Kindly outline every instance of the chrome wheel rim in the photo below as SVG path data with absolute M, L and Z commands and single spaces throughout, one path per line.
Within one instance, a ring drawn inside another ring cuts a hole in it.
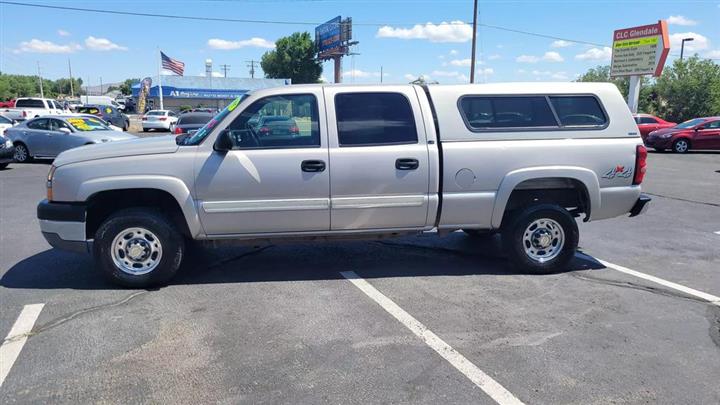
M 127 274 L 136 275 L 146 274 L 154 270 L 160 263 L 162 256 L 162 246 L 157 236 L 148 230 L 140 227 L 132 227 L 119 232 L 112 242 L 111 251 L 111 256 L 116 267 Z
M 551 260 L 557 257 L 562 251 L 565 241 L 565 237 L 563 229 L 557 221 L 547 218 L 541 218 L 530 223 L 523 233 L 523 245 L 526 255 L 531 259 L 539 263 L 543 263 Z
M 676 151 L 680 152 L 684 152 L 687 151 L 688 147 L 687 141 L 681 140 L 677 142 L 675 146 Z
M 25 161 L 27 158 L 27 152 L 24 146 L 20 145 L 17 145 L 15 149 L 14 158 L 16 161 L 21 162 Z

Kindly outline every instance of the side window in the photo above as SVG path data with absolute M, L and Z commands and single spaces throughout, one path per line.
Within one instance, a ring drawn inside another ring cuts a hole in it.
M 27 127 L 31 129 L 38 130 L 48 130 L 48 120 L 46 119 L 35 119 L 27 124 Z
M 270 96 L 256 101 L 239 114 L 226 129 L 230 134 L 235 149 L 278 148 L 320 147 L 320 136 L 317 101 L 315 95 L 301 94 Z
M 418 143 L 418 137 L 413 112 L 408 99 L 403 94 L 395 93 L 342 93 L 335 96 L 336 117 L 339 142 L 340 146 L 355 146 Z
M 650 117 L 640 117 L 640 124 L 657 124 L 657 122 L 654 118 Z
M 720 128 L 720 120 L 716 120 L 708 123 L 705 126 L 704 124 L 704 129 L 716 129 Z
M 551 101 L 560 121 L 563 126 L 604 126 L 607 122 L 607 118 L 600 105 L 598 100 L 592 96 L 550 96 Z
M 69 125 L 65 122 L 60 120 L 54 119 L 49 119 L 48 122 L 48 129 L 51 131 L 59 131 L 60 128 L 66 128 L 72 131 Z
M 480 130 L 484 129 L 509 128 L 557 127 L 557 122 L 544 96 L 518 96 L 504 97 L 466 96 L 461 98 L 460 109 L 468 126 L 472 129 Z

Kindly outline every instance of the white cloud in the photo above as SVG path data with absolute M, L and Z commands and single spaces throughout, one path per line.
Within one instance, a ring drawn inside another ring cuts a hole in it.
M 549 76 L 553 73 L 549 71 L 532 70 L 534 71 L 531 71 L 531 74 L 537 76 Z
M 449 53 L 449 55 L 454 56 L 458 54 L 459 53 L 458 51 L 453 49 L 454 50 L 450 50 Z
M 524 69 L 518 69 L 516 72 L 520 74 L 524 74 L 528 72 Z
M 418 76 L 411 74 L 408 73 L 403 76 L 406 80 L 411 81 L 412 81 L 418 78 L 416 77 Z
M 611 47 L 603 47 L 602 49 L 596 48 L 591 48 L 584 52 L 575 56 L 575 59 L 581 60 L 604 61 L 608 61 L 611 59 L 612 51 Z
M 88 49 L 96 51 L 127 50 L 128 48 L 114 43 L 106 38 L 97 38 L 93 36 L 89 36 L 89 37 L 85 39 L 85 44 Z
M 536 63 L 540 60 L 537 56 L 527 55 L 521 55 L 516 58 L 516 62 L 523 63 Z
M 553 79 L 560 80 L 568 80 L 569 78 L 566 73 L 567 72 L 562 71 L 560 72 L 553 73 L 550 77 Z
M 553 51 L 548 51 L 547 53 L 546 51 L 542 58 L 544 61 L 553 62 L 563 62 L 564 58 L 557 52 Z
M 368 78 L 366 77 L 379 77 L 381 73 L 377 72 L 370 72 L 364 71 L 357 69 L 353 69 L 355 70 L 344 71 L 342 74 L 343 77 Z
M 432 76 L 441 77 L 457 77 L 461 74 L 460 73 L 456 71 L 444 71 L 436 70 L 431 73 Z
M 71 53 L 83 48 L 79 45 L 74 43 L 63 45 L 57 44 L 50 41 L 45 41 L 37 39 L 32 39 L 29 41 L 20 42 L 18 49 L 12 51 L 15 53 L 25 52 L 32 53 L 56 53 L 60 54 L 65 53 Z
M 453 21 L 449 23 L 445 22 L 438 24 L 429 22 L 425 24 L 418 24 L 410 28 L 396 28 L 389 26 L 384 26 L 378 29 L 375 37 L 382 38 L 415 39 L 425 39 L 431 42 L 468 42 L 472 37 L 472 27 L 461 21 Z
M 476 73 L 482 75 L 490 75 L 494 74 L 494 69 L 492 68 L 483 68 L 485 69 L 480 69 L 476 70 Z
M 670 35 L 670 39 L 671 49 L 679 50 L 681 46 L 682 39 L 689 38 L 693 38 L 694 40 L 685 42 L 685 52 L 693 52 L 708 49 L 710 44 L 708 38 L 702 35 L 691 32 L 686 32 L 684 33 L 675 33 Z
M 455 66 L 462 67 L 466 67 L 471 65 L 471 59 L 469 58 L 465 58 L 467 59 L 459 59 L 450 61 L 450 65 Z
M 698 22 L 694 20 L 690 19 L 687 18 L 681 15 L 676 15 L 678 16 L 671 16 L 667 18 L 667 23 L 671 25 L 688 26 L 694 26 L 698 24 Z
M 456 77 L 456 78 L 458 82 L 468 82 L 469 80 L 469 79 L 465 74 L 461 74 Z
M 718 50 L 713 50 L 709 51 L 704 54 L 704 57 L 714 59 L 720 59 L 720 49 L 716 49 Z
M 213 71 L 212 73 L 212 77 L 224 77 L 224 74 L 216 71 Z
M 555 48 L 563 48 L 568 47 L 573 45 L 573 43 L 568 41 L 562 40 L 556 40 L 551 43 L 550 47 Z
M 58 29 L 57 33 L 59 34 L 57 35 L 64 37 L 72 35 L 69 33 L 71 32 L 66 31 L 62 29 Z
M 213 49 L 224 50 L 229 50 L 238 49 L 246 47 L 254 47 L 271 49 L 275 47 L 275 44 L 272 42 L 263 38 L 255 37 L 247 40 L 233 41 L 215 38 L 209 39 L 207 43 L 208 46 Z
M 488 60 L 496 60 L 501 59 L 501 55 L 497 54 L 493 54 L 488 57 Z

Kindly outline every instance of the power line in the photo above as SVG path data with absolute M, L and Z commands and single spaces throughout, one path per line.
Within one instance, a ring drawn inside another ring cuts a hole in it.
M 251 78 L 254 78 L 255 72 L 255 67 L 259 62 L 252 60 L 246 61 L 247 63 L 247 65 L 246 66 L 250 68 L 249 72 L 251 76 Z

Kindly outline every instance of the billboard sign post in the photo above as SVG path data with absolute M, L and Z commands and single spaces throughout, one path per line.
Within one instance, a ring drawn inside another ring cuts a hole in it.
M 628 105 L 633 113 L 637 113 L 641 76 L 646 75 L 660 76 L 670 49 L 667 22 L 661 20 L 654 24 L 617 30 L 613 34 L 613 42 L 611 68 L 610 73 L 611 77 L 630 77 L 630 88 L 628 94 Z

